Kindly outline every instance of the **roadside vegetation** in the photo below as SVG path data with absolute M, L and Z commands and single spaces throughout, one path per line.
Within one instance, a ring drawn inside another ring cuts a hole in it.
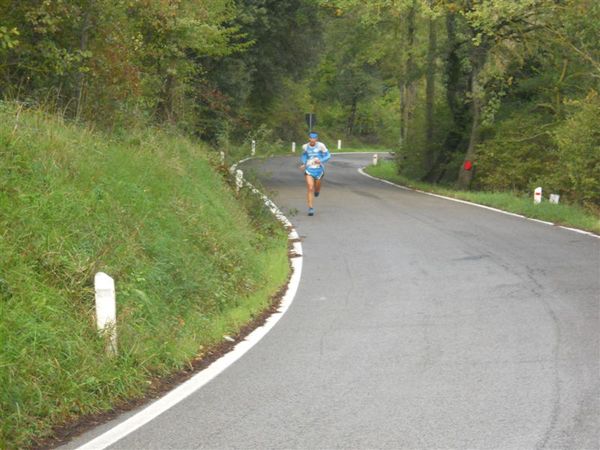
M 23 448 L 50 433 L 53 427 L 84 415 L 105 411 L 132 398 L 143 396 L 153 380 L 189 366 L 227 335 L 235 336 L 242 326 L 269 306 L 272 297 L 285 283 L 288 276 L 287 233 L 260 202 L 244 191 L 238 197 L 205 148 L 168 132 L 145 129 L 111 136 L 67 123 L 43 113 L 27 111 L 0 103 L 0 314 L 0 448 Z M 100 270 L 115 278 L 117 293 L 118 357 L 105 356 L 103 340 L 96 334 L 93 277 Z
M 562 199 L 598 211 L 600 207 L 600 139 L 596 129 L 600 118 L 600 46 L 596 37 L 600 13 L 600 3 L 593 0 L 569 0 L 558 2 L 535 0 L 492 0 L 483 2 L 463 1 L 402 0 L 398 1 L 319 0 L 329 13 L 324 20 L 324 50 L 310 83 L 311 95 L 318 102 L 321 125 L 333 139 L 343 131 L 345 141 L 360 140 L 363 147 L 382 145 L 396 151 L 398 172 L 411 180 L 437 184 L 454 185 L 461 190 L 505 191 L 527 193 L 537 186 L 561 195 Z
M 408 178 L 435 184 L 453 184 L 463 190 L 526 192 L 539 185 L 571 202 L 590 208 L 600 208 L 600 144 L 595 125 L 600 121 L 600 46 L 597 38 L 600 4 L 597 0 L 492 0 L 481 2 L 462 0 L 371 0 L 262 0 L 176 1 L 136 0 L 125 2 L 76 0 L 69 2 L 24 0 L 0 5 L 0 97 L 57 111 L 69 119 L 93 123 L 95 127 L 112 130 L 166 124 L 188 136 L 201 139 L 233 161 L 237 147 L 248 151 L 253 140 L 261 150 L 304 142 L 306 134 L 305 113 L 316 113 L 316 129 L 332 150 L 340 138 L 344 148 L 392 148 L 398 159 L 398 171 Z M 464 169 L 467 161 L 475 170 Z
M 600 235 L 600 216 L 577 205 L 561 203 L 557 204 L 549 203 L 547 194 L 540 204 L 533 204 L 533 193 L 525 194 L 506 192 L 462 191 L 452 187 L 416 181 L 399 174 L 395 163 L 390 161 L 382 161 L 375 166 L 369 166 L 364 170 L 371 175 L 404 186 L 414 189 L 446 196 L 492 207 L 506 211 L 523 215 L 527 217 L 588 231 Z

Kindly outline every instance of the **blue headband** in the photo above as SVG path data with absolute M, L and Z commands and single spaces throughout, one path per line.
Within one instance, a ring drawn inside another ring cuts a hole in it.
M 309 138 L 313 138 L 314 139 L 318 138 L 318 134 L 314 132 L 310 132 L 312 133 L 309 133 Z

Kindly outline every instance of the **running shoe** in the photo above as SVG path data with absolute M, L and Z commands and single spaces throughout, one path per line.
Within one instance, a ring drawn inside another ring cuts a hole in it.
M 309 216 L 313 216 L 315 211 L 314 212 L 314 208 L 309 208 L 308 210 L 308 214 Z
M 314 195 L 316 197 L 318 197 L 320 193 L 321 192 L 315 192 Z

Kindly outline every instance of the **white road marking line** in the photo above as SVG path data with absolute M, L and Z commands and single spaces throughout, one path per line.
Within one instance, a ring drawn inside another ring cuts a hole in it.
M 559 227 L 568 230 L 573 231 L 577 233 L 586 235 L 600 239 L 600 236 L 597 235 L 591 232 L 590 232 L 583 230 L 578 229 L 565 226 L 559 225 Z
M 527 220 L 536 222 L 544 224 L 553 226 L 555 225 L 554 223 L 541 220 L 533 218 L 526 217 Z
M 367 177 L 393 186 L 402 189 L 416 192 L 431 196 L 440 198 L 456 202 L 470 205 L 489 210 L 508 215 L 525 219 L 536 222 L 561 228 L 590 236 L 595 238 L 600 239 L 600 236 L 590 232 L 564 226 L 556 225 L 553 223 L 531 218 L 518 214 L 509 212 L 495 208 L 459 199 L 423 191 L 396 184 L 392 182 L 369 175 L 362 168 L 357 171 Z

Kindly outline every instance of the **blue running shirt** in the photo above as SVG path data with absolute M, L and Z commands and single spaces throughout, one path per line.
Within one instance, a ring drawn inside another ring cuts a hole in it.
M 312 176 L 316 179 L 320 179 L 324 173 L 324 163 L 328 161 L 332 156 L 326 146 L 322 142 L 317 142 L 313 148 L 308 143 L 303 145 L 303 152 L 300 158 L 300 160 L 305 167 L 305 173 Z M 315 161 L 317 157 L 320 162 Z

